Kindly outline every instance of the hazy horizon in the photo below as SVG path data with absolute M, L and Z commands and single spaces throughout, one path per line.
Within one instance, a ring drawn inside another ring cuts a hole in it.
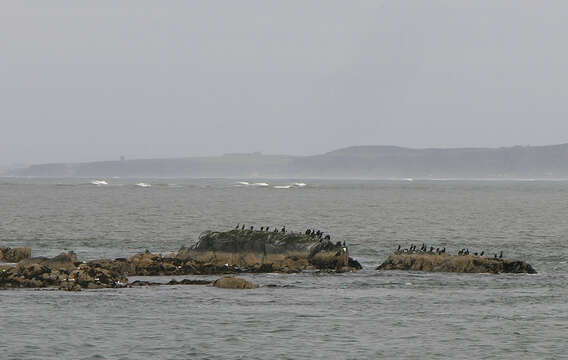
M 0 165 L 90 161 L 144 158 L 170 158 L 257 152 L 265 154 L 308 155 L 319 154 L 348 146 L 389 145 L 416 148 L 499 147 L 522 145 L 538 146 L 567 143 L 568 124 L 565 98 L 568 76 L 564 68 L 568 60 L 563 38 L 568 29 L 564 16 L 568 9 L 568 3 L 518 1 L 514 7 L 503 1 L 403 3 L 399 2 L 314 0 L 268 3 L 262 1 L 153 3 L 149 1 L 99 2 L 84 5 L 71 1 L 25 3 L 9 1 L 0 5 L 0 44 L 4 52 L 0 60 L 0 122 Z

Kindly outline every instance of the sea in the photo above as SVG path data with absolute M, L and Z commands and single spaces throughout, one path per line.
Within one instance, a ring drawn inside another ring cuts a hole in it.
M 408 179 L 376 180 L 269 179 L 212 179 L 92 178 L 78 179 L 0 178 L 0 247 L 32 247 L 32 256 L 53 256 L 72 249 L 82 259 L 127 257 L 146 250 L 167 254 L 194 243 L 205 230 L 224 231 L 239 225 L 276 227 L 301 232 L 309 228 L 329 232 L 332 240 L 345 241 L 352 256 L 361 262 L 364 270 L 339 274 L 312 272 L 296 274 L 247 274 L 241 276 L 262 286 L 252 290 L 232 290 L 201 286 L 167 286 L 95 290 L 76 292 L 40 289 L 0 290 L 0 359 L 458 359 L 568 359 L 568 181 Z M 375 270 L 397 247 L 424 244 L 454 253 L 463 248 L 492 255 L 503 251 L 504 257 L 528 261 L 539 274 L 472 274 L 381 271 Z M 149 277 L 145 279 L 160 282 L 178 279 L 214 279 L 218 276 Z

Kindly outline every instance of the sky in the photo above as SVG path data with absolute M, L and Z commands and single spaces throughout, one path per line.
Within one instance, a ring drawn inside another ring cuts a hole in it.
M 145 1 L 6 1 L 0 2 L 0 165 L 103 160 L 195 156 L 258 151 L 268 154 L 311 155 L 353 145 L 395 145 L 413 147 L 493 147 L 517 145 L 542 145 L 568 142 L 568 51 L 565 38 L 568 33 L 568 1 L 386 1 L 302 0 L 272 1 Z

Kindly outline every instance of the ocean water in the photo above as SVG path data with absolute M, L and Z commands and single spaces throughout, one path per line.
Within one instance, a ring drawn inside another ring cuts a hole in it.
M 209 179 L 105 179 L 106 185 L 96 179 L 30 179 L 0 178 L 0 246 L 32 246 L 34 256 L 51 256 L 65 250 L 75 250 L 82 259 L 128 256 L 146 250 L 168 253 L 193 243 L 203 230 L 227 230 L 237 225 L 276 226 L 302 232 L 309 227 L 329 232 L 333 239 L 348 242 L 350 254 L 364 265 L 363 271 L 343 274 L 273 274 L 243 275 L 261 285 L 280 285 L 245 291 L 227 290 L 201 286 L 171 286 L 144 288 L 93 290 L 72 293 L 50 290 L 0 290 L 0 359 L 373 359 L 380 358 L 427 359 L 567 359 L 568 345 L 568 181 L 372 181 Z M 407 247 L 412 243 L 445 247 L 452 253 L 463 247 L 492 254 L 503 250 L 505 257 L 529 261 L 539 273 L 534 275 L 449 274 L 373 270 L 400 244 Z M 153 281 L 168 282 L 172 277 L 155 277 Z

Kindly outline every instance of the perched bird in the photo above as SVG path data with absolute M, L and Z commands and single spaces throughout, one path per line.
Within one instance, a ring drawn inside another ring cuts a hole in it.
M 345 239 L 343 242 L 343 247 L 347 246 L 346 245 Z M 328 234 L 328 236 L 329 236 L 329 235 Z
M 495 260 L 496 259 L 498 258 L 498 257 L 496 253 L 494 255 Z
M 255 226 L 250 226 L 250 230 L 253 231 L 254 227 Z
M 502 259 L 503 257 L 503 251 L 500 251 L 499 259 Z
M 264 227 L 261 227 L 260 231 L 264 231 Z
M 268 232 L 269 231 L 269 227 L 268 226 L 264 229 Z
M 399 243 L 397 250 L 398 251 L 402 250 L 401 249 L 401 245 Z
M 434 249 L 432 245 L 430 248 L 430 252 L 433 253 Z
M 484 255 L 484 251 L 483 250 L 480 254 L 480 256 L 483 256 Z
M 476 256 L 478 256 L 478 253 L 476 252 L 473 254 Z
M 239 229 L 240 225 L 241 224 L 237 224 L 235 228 L 235 229 Z
M 446 252 L 446 249 L 445 246 L 441 252 L 444 253 Z
M 285 226 L 283 226 L 281 230 L 281 232 L 285 233 L 286 231 Z
M 308 228 L 305 232 L 305 235 L 310 235 L 311 234 L 311 230 L 309 229 Z
M 278 233 L 278 229 L 276 227 L 274 230 L 274 233 Z
M 245 224 L 243 224 L 241 230 L 245 230 Z

